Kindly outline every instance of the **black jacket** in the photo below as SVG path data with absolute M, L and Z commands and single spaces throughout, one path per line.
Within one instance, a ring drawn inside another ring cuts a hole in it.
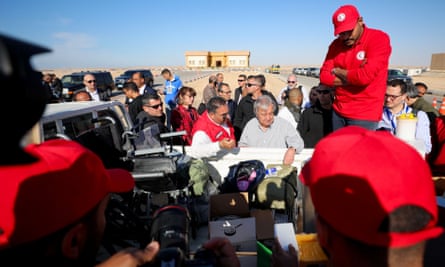
M 297 126 L 297 130 L 304 141 L 304 148 L 313 148 L 318 142 L 322 138 L 333 131 L 332 124 L 332 117 L 333 111 L 324 109 L 320 106 L 318 100 L 315 105 L 309 108 L 304 110 L 301 115 L 300 120 Z

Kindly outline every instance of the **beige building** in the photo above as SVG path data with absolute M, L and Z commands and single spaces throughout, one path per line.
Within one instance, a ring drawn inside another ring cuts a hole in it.
M 228 51 L 222 52 L 200 51 L 185 51 L 186 68 L 206 68 L 210 67 L 215 68 L 244 68 L 250 66 L 250 51 Z
M 445 70 L 445 53 L 439 53 L 435 54 L 432 54 L 430 69 L 433 70 Z

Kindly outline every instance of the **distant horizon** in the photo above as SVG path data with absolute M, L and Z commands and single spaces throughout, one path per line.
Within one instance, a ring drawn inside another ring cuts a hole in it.
M 135 0 L 130 2 L 112 1 L 93 1 L 79 0 L 75 2 L 44 0 L 38 1 L 16 0 L 0 2 L 0 33 L 49 48 L 51 52 L 35 56 L 32 62 L 39 69 L 96 68 L 123 68 L 135 66 L 185 66 L 185 51 L 214 51 L 247 50 L 251 52 L 250 65 L 263 67 L 278 63 L 283 66 L 314 66 L 321 65 L 325 57 L 330 43 L 335 39 L 332 21 L 332 15 L 338 7 L 345 4 L 345 0 L 329 0 L 298 1 L 288 0 L 259 2 L 234 0 L 212 1 L 201 0 L 187 1 L 176 0 L 166 1 L 153 1 Z M 445 17 L 442 13 L 445 8 L 445 1 L 425 0 L 420 3 L 414 3 L 398 0 L 390 1 L 380 0 L 370 1 L 348 0 L 357 7 L 367 27 L 384 31 L 390 36 L 392 51 L 389 62 L 390 66 L 430 66 L 432 54 L 445 52 Z

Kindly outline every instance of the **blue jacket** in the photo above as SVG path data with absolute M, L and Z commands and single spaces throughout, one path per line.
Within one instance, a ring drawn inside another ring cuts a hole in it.
M 165 85 L 164 91 L 165 97 L 165 103 L 172 109 L 177 105 L 175 98 L 177 93 L 182 86 L 182 82 L 179 77 L 180 76 L 174 75 L 172 81 L 165 80 Z

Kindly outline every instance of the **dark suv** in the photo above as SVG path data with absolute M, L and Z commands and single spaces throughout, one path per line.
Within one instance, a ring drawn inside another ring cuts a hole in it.
M 63 76 L 61 80 L 63 85 L 62 96 L 64 101 L 71 101 L 73 93 L 77 90 L 84 88 L 83 79 L 84 75 L 91 74 L 95 76 L 97 89 L 106 92 L 107 97 L 111 97 L 113 91 L 116 87 L 112 76 L 110 72 L 106 71 L 88 71 L 86 72 L 77 72 L 69 74 Z
M 137 72 L 142 72 L 146 82 L 147 86 L 153 88 L 154 80 L 153 75 L 151 71 L 147 69 L 136 69 L 134 70 L 128 70 L 121 74 L 119 77 L 115 78 L 115 82 L 116 86 L 118 89 L 122 89 L 124 83 L 131 79 L 133 74 Z
M 402 70 L 396 69 L 388 69 L 388 77 L 387 81 L 395 80 L 396 79 L 400 79 L 404 81 L 406 83 L 412 83 L 412 78 L 401 71 Z

